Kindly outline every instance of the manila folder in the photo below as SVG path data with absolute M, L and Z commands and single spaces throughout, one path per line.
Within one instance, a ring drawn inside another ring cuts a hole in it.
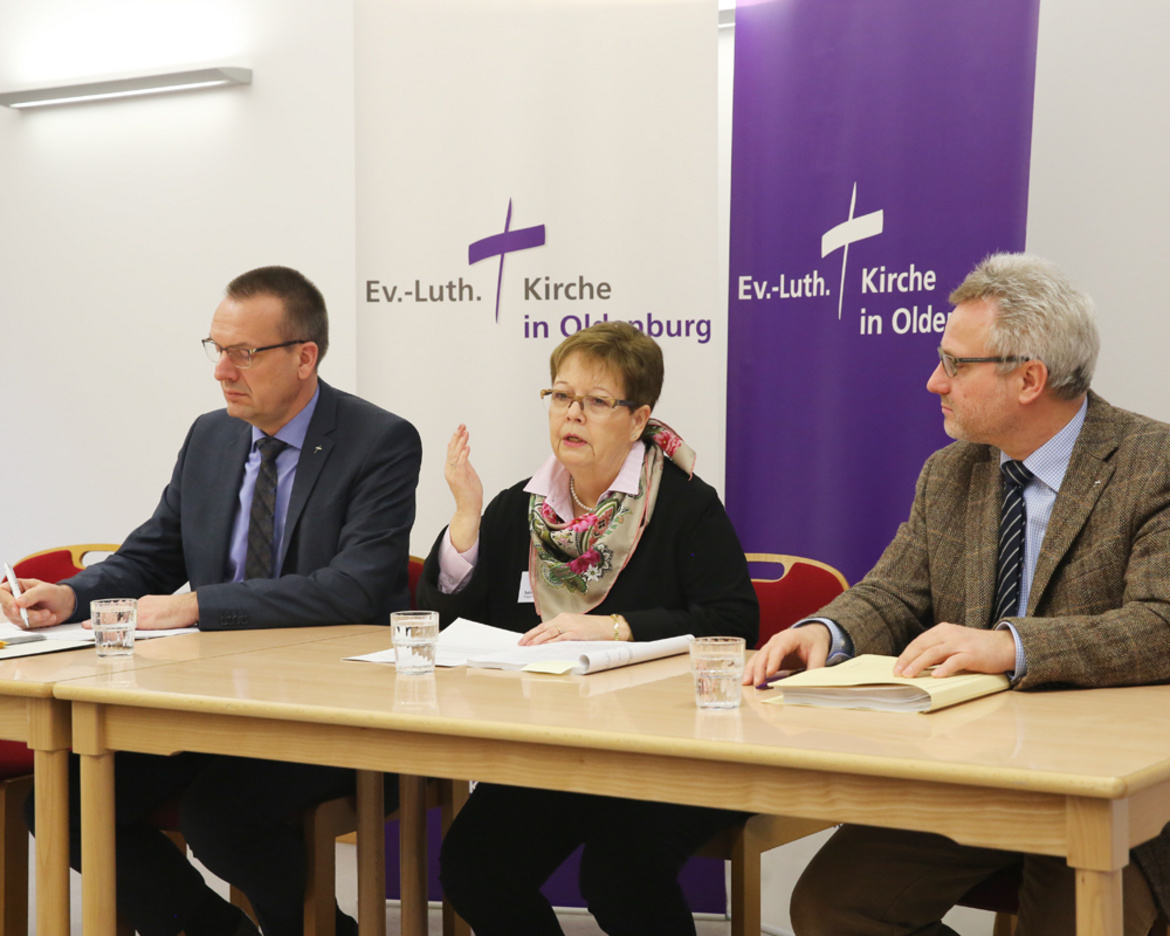
M 797 673 L 777 683 L 774 687 L 782 690 L 782 698 L 768 699 L 772 703 L 867 709 L 887 711 L 929 712 L 1008 689 L 1011 683 L 1006 675 L 962 672 L 938 679 L 928 674 L 910 678 L 893 676 L 894 656 L 865 654 L 833 666 Z

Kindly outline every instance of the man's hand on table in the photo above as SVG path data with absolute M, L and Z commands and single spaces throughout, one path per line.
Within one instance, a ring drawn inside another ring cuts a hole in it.
M 920 675 L 925 668 L 934 666 L 933 677 L 945 677 L 959 671 L 978 673 L 1001 674 L 1013 672 L 1016 663 L 1014 638 L 1009 630 L 985 630 L 944 622 L 934 626 L 913 640 L 900 655 L 894 666 L 894 675 L 910 678 Z
M 761 683 L 765 678 L 782 669 L 814 669 L 824 666 L 831 646 L 830 630 L 821 623 L 811 623 L 800 627 L 791 627 L 775 635 L 746 662 L 743 681 L 746 686 Z
M 144 630 L 156 630 L 182 628 L 197 625 L 199 618 L 199 612 L 197 599 L 195 591 L 174 595 L 147 595 L 138 599 L 137 621 L 136 628 Z

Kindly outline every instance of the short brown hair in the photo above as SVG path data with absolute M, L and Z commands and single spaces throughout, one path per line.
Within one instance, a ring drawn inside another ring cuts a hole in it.
M 574 333 L 555 348 L 550 357 L 550 377 L 555 381 L 563 363 L 571 354 L 581 354 L 584 358 L 602 365 L 623 379 L 625 397 L 638 405 L 654 406 L 659 398 L 664 376 L 664 366 L 661 348 L 656 341 L 628 323 L 619 321 L 598 323 Z
M 272 296 L 282 301 L 285 313 L 281 329 L 282 337 L 288 341 L 302 340 L 314 342 L 318 348 L 318 365 L 328 349 L 328 317 L 324 299 L 317 287 L 304 275 L 293 269 L 281 266 L 270 266 L 254 269 L 235 278 L 227 285 L 226 296 L 239 300 L 261 295 Z

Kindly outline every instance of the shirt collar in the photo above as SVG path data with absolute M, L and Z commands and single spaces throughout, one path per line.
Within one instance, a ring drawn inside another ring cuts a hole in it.
M 1073 418 L 1055 435 L 1025 459 L 1023 463 L 1033 474 L 1039 480 L 1055 492 L 1059 491 L 1071 459 L 1073 448 L 1083 426 L 1087 411 L 1088 400 L 1087 395 Z M 1000 458 L 1000 465 L 1011 459 L 1001 451 Z
M 533 475 L 524 489 L 525 493 L 535 494 L 544 497 L 548 505 L 560 517 L 567 520 L 573 516 L 572 502 L 569 487 L 570 473 L 553 455 Z M 645 444 L 639 439 L 631 444 L 630 450 L 609 491 L 632 495 L 637 495 L 640 489 L 641 471 L 645 453 Z
M 274 437 L 286 443 L 288 447 L 299 450 L 303 448 L 305 437 L 319 398 L 320 388 L 319 384 L 310 401 L 290 420 L 276 433 Z M 252 442 L 253 446 L 266 435 L 259 428 L 252 426 Z

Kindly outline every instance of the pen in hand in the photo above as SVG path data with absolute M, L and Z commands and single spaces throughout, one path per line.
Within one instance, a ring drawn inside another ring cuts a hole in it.
M 10 565 L 5 563 L 4 567 L 6 576 L 15 599 L 21 597 L 21 590 L 17 578 Z M 20 614 L 25 628 L 30 627 L 27 609 L 20 607 Z

